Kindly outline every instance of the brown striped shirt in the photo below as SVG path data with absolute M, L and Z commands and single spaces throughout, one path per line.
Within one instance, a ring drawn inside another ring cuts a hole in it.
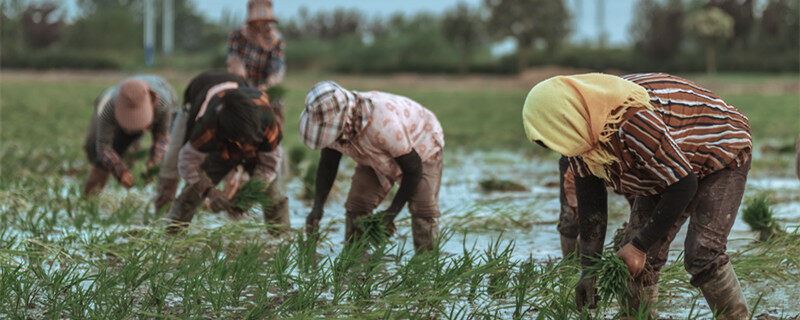
M 748 118 L 711 92 L 685 79 L 661 73 L 627 74 L 623 78 L 638 84 L 647 90 L 655 110 L 632 108 L 624 114 L 624 120 L 618 124 L 618 131 L 608 142 L 601 145 L 620 160 L 606 167 L 610 180 L 606 183 L 618 193 L 639 196 L 659 194 L 668 186 L 693 172 L 700 178 L 727 167 L 738 167 L 749 159 L 752 147 Z M 592 175 L 579 157 L 570 158 L 571 166 L 580 177 Z

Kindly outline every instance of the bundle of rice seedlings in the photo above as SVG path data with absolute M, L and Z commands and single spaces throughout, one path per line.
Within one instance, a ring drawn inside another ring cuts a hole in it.
M 775 235 L 784 233 L 781 227 L 774 219 L 769 196 L 767 193 L 760 193 L 747 199 L 745 203 L 745 207 L 743 211 L 743 219 L 750 227 L 754 231 L 759 232 L 759 241 L 766 241 Z
M 266 194 L 266 190 L 268 186 L 266 182 L 256 179 L 251 179 L 239 189 L 232 201 L 233 206 L 237 209 L 246 212 L 256 205 L 260 205 L 263 207 L 269 206 L 272 201 Z
M 597 289 L 602 301 L 608 303 L 614 298 L 619 302 L 627 301 L 630 294 L 629 285 L 631 277 L 626 265 L 621 258 L 617 256 L 614 250 L 606 249 L 599 260 L 598 259 L 590 269 L 589 272 L 597 276 Z
M 363 231 L 362 235 L 365 241 L 373 246 L 377 247 L 389 240 L 389 234 L 384 223 L 385 214 L 381 212 L 375 214 L 371 214 L 360 218 L 355 221 L 357 227 Z
M 479 184 L 483 191 L 488 192 L 496 191 L 505 192 L 521 192 L 528 191 L 528 188 L 521 184 L 510 180 L 505 180 L 493 178 L 488 179 L 480 180 Z

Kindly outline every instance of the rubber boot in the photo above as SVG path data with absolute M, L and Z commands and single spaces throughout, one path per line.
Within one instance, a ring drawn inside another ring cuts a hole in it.
M 712 276 L 704 283 L 699 287 L 716 318 L 720 320 L 730 320 L 749 319 L 749 311 L 738 280 L 732 265 L 728 263 L 716 270 Z
M 89 176 L 84 187 L 83 193 L 84 197 L 97 195 L 104 187 L 107 181 L 110 174 L 108 171 L 97 166 L 93 166 Z
M 630 295 L 621 308 L 622 315 L 621 319 L 658 319 L 657 308 L 659 293 L 658 285 L 644 286 L 644 287 L 635 283 L 629 283 Z
M 433 251 L 436 247 L 435 243 L 438 233 L 438 218 L 426 217 L 412 217 L 412 232 L 415 251 L 420 252 Z
M 197 209 L 203 201 L 203 195 L 195 186 L 190 186 L 184 189 L 171 208 L 167 218 L 169 220 L 167 230 L 168 233 L 173 234 L 177 233 L 185 229 L 191 221 Z
M 270 227 L 269 232 L 274 235 L 278 235 L 287 231 L 290 229 L 289 213 L 288 206 L 288 198 L 284 196 L 280 198 L 273 204 L 264 208 L 263 209 L 264 221 Z
M 577 238 L 568 237 L 561 235 L 560 240 L 562 255 L 563 258 L 566 258 L 575 254 L 577 249 L 577 242 L 578 244 Z

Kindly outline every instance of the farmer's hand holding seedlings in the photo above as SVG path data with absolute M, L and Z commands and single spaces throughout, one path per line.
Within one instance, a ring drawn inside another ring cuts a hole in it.
M 752 143 L 748 119 L 713 93 L 685 79 L 661 73 L 620 76 L 593 73 L 581 75 L 557 76 L 540 82 L 530 90 L 523 108 L 523 123 L 528 140 L 566 156 L 575 176 L 575 191 L 578 201 L 579 246 L 584 272 L 576 288 L 577 307 L 593 307 L 596 301 L 595 281 L 613 286 L 614 279 L 589 272 L 602 255 L 607 219 L 606 187 L 629 198 L 635 198 L 618 257 L 600 265 L 616 276 L 623 262 L 632 279 L 628 301 L 621 301 L 624 309 L 637 308 L 642 303 L 649 309 L 655 305 L 659 273 L 667 259 L 669 244 L 688 217 L 690 223 L 685 241 L 687 270 L 692 276 L 691 283 L 700 289 L 713 312 L 724 319 L 744 319 L 749 317 L 746 302 L 725 250 L 728 236 L 738 211 L 750 165 Z M 621 310 L 635 315 L 638 310 Z M 568 216 L 560 222 L 570 223 Z

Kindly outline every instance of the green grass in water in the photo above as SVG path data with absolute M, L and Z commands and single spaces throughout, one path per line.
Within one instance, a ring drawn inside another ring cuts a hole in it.
M 233 202 L 234 207 L 243 211 L 247 211 L 257 205 L 264 207 L 271 205 L 271 199 L 267 196 L 266 191 L 268 185 L 263 180 L 251 179 L 241 187 L 234 197 Z
M 501 192 L 521 192 L 528 191 L 528 188 L 521 184 L 510 180 L 507 180 L 492 178 L 488 179 L 480 180 L 479 184 L 482 190 L 486 192 L 500 191 Z
M 759 232 L 759 240 L 765 241 L 777 234 L 783 233 L 783 230 L 773 217 L 773 211 L 771 207 L 771 201 L 767 193 L 761 193 L 749 198 L 745 202 L 745 207 L 743 211 L 743 219 L 750 227 L 754 231 Z
M 606 249 L 602 255 L 589 270 L 590 274 L 596 275 L 597 279 L 597 291 L 600 296 L 602 303 L 610 304 L 614 298 L 619 302 L 626 301 L 630 293 L 628 284 L 632 280 L 626 265 L 616 254 L 614 250 Z

